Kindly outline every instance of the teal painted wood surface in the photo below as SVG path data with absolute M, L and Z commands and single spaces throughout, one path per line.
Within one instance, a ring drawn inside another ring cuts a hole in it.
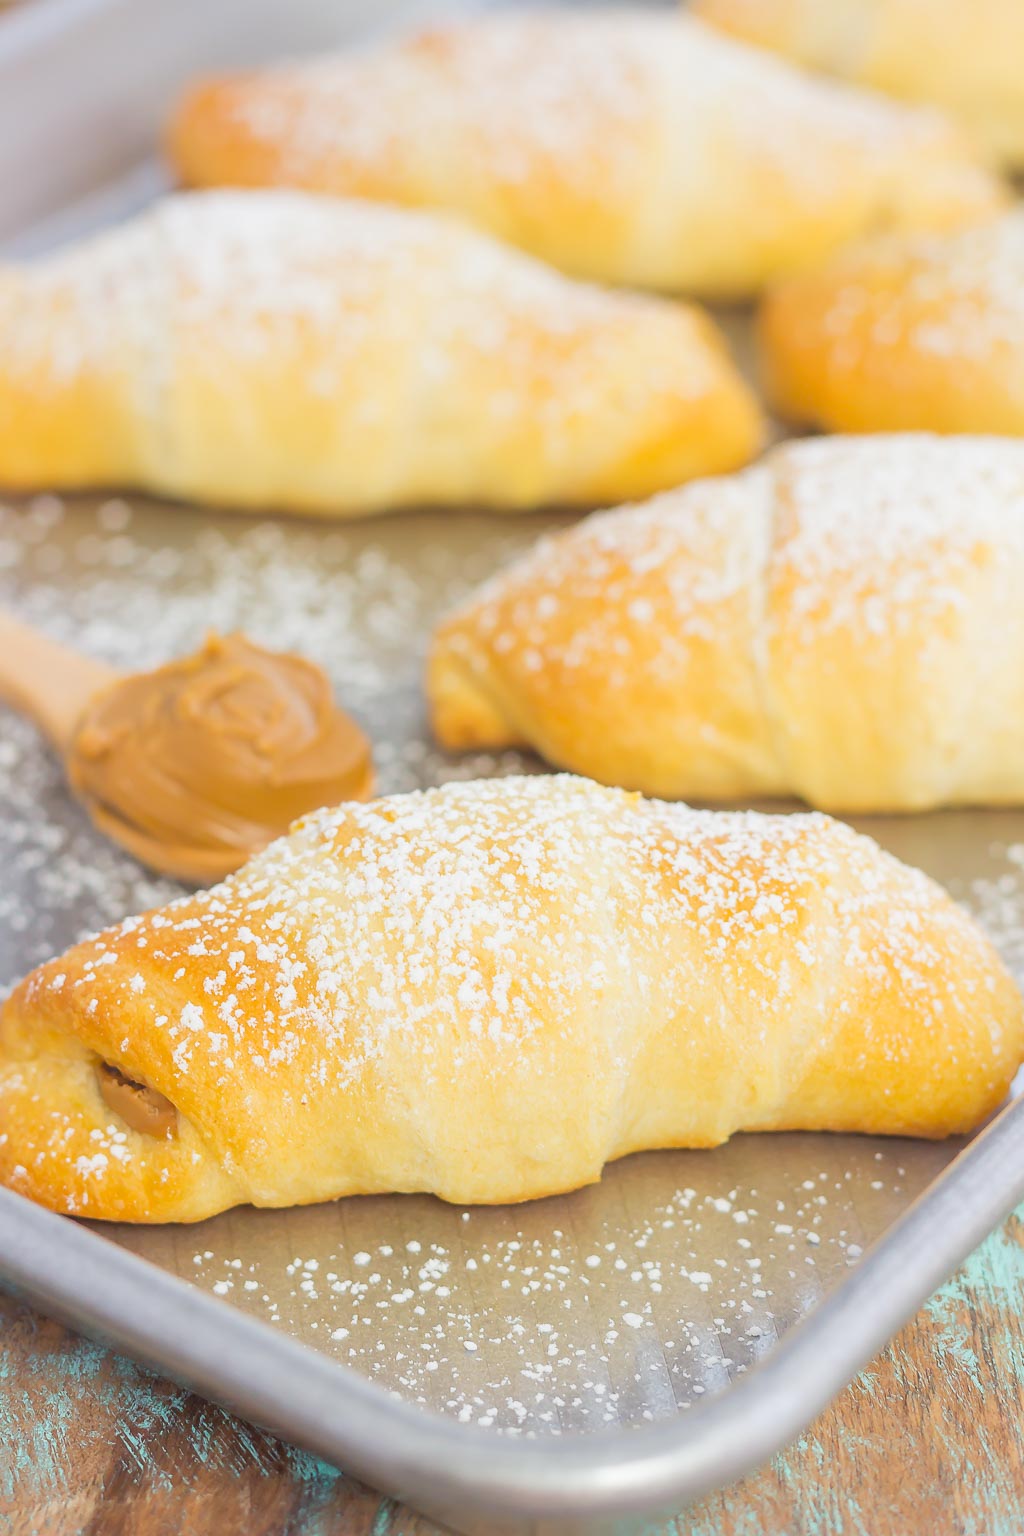
M 5 1536 L 131 1536 L 231 1536 L 428 1536 L 436 1527 L 331 1468 L 7 1299 L 0 1298 L 0 1531 Z M 799 1440 L 759 1472 L 653 1530 L 684 1536 L 907 1536 L 1024 1536 L 1024 1207 L 984 1244 L 891 1345 Z

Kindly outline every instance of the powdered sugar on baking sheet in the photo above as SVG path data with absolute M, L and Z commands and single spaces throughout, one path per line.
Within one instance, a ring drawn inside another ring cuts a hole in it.
M 235 1211 L 195 1229 L 107 1229 L 113 1237 L 404 1395 L 459 1419 L 520 1433 L 546 1433 L 663 1417 L 729 1384 L 819 1298 L 955 1152 L 954 1146 L 813 1137 L 741 1137 L 712 1153 L 650 1154 L 613 1166 L 596 1188 L 512 1209 L 453 1209 L 423 1197 L 365 1199 L 289 1212 Z M 423 647 L 436 616 L 559 520 L 418 516 L 341 529 L 298 523 L 284 526 L 114 499 L 99 503 L 40 499 L 0 514 L 0 598 L 53 634 L 120 666 L 150 665 L 197 644 L 207 624 L 242 625 L 262 643 L 303 650 L 328 668 L 341 698 L 373 735 L 384 792 L 448 779 L 522 770 L 529 762 L 514 755 L 448 760 L 429 744 L 420 688 Z M 149 876 L 92 830 L 68 796 L 58 768 L 30 726 L 5 713 L 0 718 L 0 950 L 3 981 L 126 912 L 163 903 L 180 888 Z M 958 890 L 1024 971 L 1024 817 L 909 817 L 868 826 L 899 854 L 948 877 L 950 860 L 962 874 Z M 118 1157 L 116 1135 L 100 1137 L 89 1156 Z
M 70 502 L 42 495 L 21 507 L 0 505 L 0 600 L 56 638 L 128 670 L 151 666 L 197 647 L 208 627 L 241 628 L 263 645 L 307 654 L 326 668 L 342 701 L 371 733 L 381 792 L 522 767 L 519 757 L 448 759 L 432 748 L 426 728 L 421 682 L 424 649 L 433 622 L 440 611 L 558 518 L 514 517 L 500 523 L 482 516 L 422 513 L 351 528 L 253 521 L 118 499 Z M 150 875 L 93 829 L 67 791 L 59 765 L 29 724 L 4 711 L 0 716 L 0 848 L 6 878 L 0 885 L 0 989 L 83 935 L 180 892 L 181 887 Z
M 989 850 L 995 868 L 994 872 L 967 878 L 960 877 L 950 882 L 951 893 L 974 912 L 1012 970 L 1019 977 L 1024 978 L 1024 841 L 1007 844 L 996 840 Z M 1024 818 L 1021 818 L 1021 832 L 1024 833 Z
M 117 1229 L 119 1240 L 327 1353 L 416 1404 L 507 1433 L 533 1435 L 585 1431 L 664 1418 L 737 1380 L 831 1289 L 881 1228 L 944 1162 L 953 1149 L 925 1147 L 923 1164 L 910 1144 L 782 1137 L 742 1138 L 712 1153 L 641 1155 L 609 1168 L 601 1186 L 519 1207 L 458 1209 L 421 1197 L 354 1200 L 316 1210 L 224 1216 L 191 1234 Z

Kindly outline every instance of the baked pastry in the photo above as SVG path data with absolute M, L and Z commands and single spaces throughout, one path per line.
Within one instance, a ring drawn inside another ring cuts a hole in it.
M 169 153 L 179 176 L 190 185 L 296 185 L 312 190 L 450 210 L 576 275 L 610 282 L 721 297 L 748 296 L 771 279 L 817 261 L 850 239 L 881 227 L 947 228 L 987 215 L 1005 201 L 1000 185 L 975 162 L 958 128 L 939 115 L 817 79 L 677 14 L 635 10 L 507 12 L 451 22 L 378 48 L 199 84 L 184 97 L 169 126 Z
M 861 431 L 903 429 L 1024 434 L 1024 212 L 1016 212 L 986 226 L 946 236 L 881 239 L 850 250 L 818 271 L 786 282 L 766 300 L 758 323 L 765 385 L 779 411 L 794 420 L 819 422 L 833 429 Z
M 909 811 L 955 803 L 1024 803 L 1024 444 L 1009 440 L 907 436 L 809 440 L 780 445 L 753 469 L 596 517 L 540 544 L 440 626 L 433 645 L 428 681 L 435 734 L 448 749 L 530 745 L 555 764 L 652 794 L 711 800 L 795 794 L 826 810 Z
M 738 465 L 755 453 L 761 432 L 759 412 L 709 319 L 691 307 L 579 285 L 453 222 L 422 214 L 283 191 L 210 193 L 171 198 L 133 222 L 35 265 L 0 270 L 0 487 L 126 485 L 199 501 L 344 516 L 410 504 L 475 502 L 514 509 L 549 502 L 594 504 L 671 485 L 694 474 Z
M 801 64 L 911 100 L 932 103 L 957 115 L 983 149 L 1009 166 L 1024 166 L 1024 9 L 1019 0 L 693 0 L 698 16 L 740 38 L 778 51 Z
M 707 813 L 650 801 L 569 777 L 486 780 L 314 813 L 221 885 L 106 931 L 37 970 L 16 990 L 0 1018 L 0 1181 L 61 1212 L 133 1221 L 195 1220 L 240 1203 L 282 1207 L 364 1192 L 431 1191 L 455 1203 L 519 1201 L 596 1181 L 606 1160 L 643 1148 L 716 1145 L 736 1130 L 825 1129 L 937 1137 L 968 1130 L 1003 1098 L 1024 1049 L 1021 999 L 974 923 L 933 883 L 826 817 Z

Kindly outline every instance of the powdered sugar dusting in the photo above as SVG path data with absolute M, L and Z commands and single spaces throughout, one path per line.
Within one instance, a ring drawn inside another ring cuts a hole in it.
M 559 465 L 590 412 L 610 409 L 629 420 L 632 400 L 615 393 L 612 382 L 633 349 L 642 348 L 644 380 L 633 396 L 639 411 L 659 398 L 693 401 L 720 384 L 724 363 L 704 344 L 685 309 L 565 279 L 535 260 L 445 218 L 366 202 L 329 200 L 286 190 L 240 193 L 228 190 L 167 197 L 124 226 L 102 232 L 80 246 L 10 273 L 4 291 L 5 369 L 26 371 L 35 389 L 66 385 L 92 370 L 131 378 L 130 398 L 156 442 L 142 462 L 171 467 L 186 452 L 175 389 L 178 370 L 246 399 L 246 373 L 267 353 L 314 405 L 336 402 L 338 434 L 387 431 L 381 458 L 402 464 L 397 445 L 419 430 L 427 439 L 418 454 L 429 462 L 432 430 L 442 437 L 463 410 L 480 410 L 460 379 L 467 371 L 489 395 L 487 431 L 497 444 L 529 408 L 535 430 L 548 435 L 547 462 Z M 500 377 L 481 371 L 473 360 L 502 358 Z M 460 450 L 473 463 L 470 436 Z M 399 478 L 396 497 L 408 500 Z M 118 323 L 112 342 L 110 312 Z
M 955 1146 L 779 1136 L 741 1137 L 712 1153 L 650 1154 L 614 1165 L 597 1188 L 508 1210 L 453 1209 L 424 1197 L 361 1200 L 283 1213 L 237 1211 L 193 1230 L 105 1228 L 108 1234 L 417 1402 L 463 1421 L 531 1435 L 662 1418 L 729 1384 L 820 1298 L 956 1150 Z M 389 519 L 367 530 L 249 522 L 119 500 L 68 504 L 49 496 L 0 514 L 0 588 L 5 601 L 55 635 L 120 665 L 150 665 L 196 644 L 206 623 L 242 624 L 264 644 L 302 649 L 328 667 L 342 699 L 372 731 L 384 791 L 524 768 L 516 755 L 448 761 L 428 744 L 419 690 L 423 648 L 436 615 L 557 520 Z M 92 929 L 170 899 L 179 888 L 151 877 L 94 832 L 69 799 L 57 766 L 28 725 L 6 714 L 0 727 L 0 839 L 5 875 L 0 897 L 1 972 L 7 982 Z M 956 893 L 978 912 L 1024 976 L 1024 817 L 907 818 L 870 825 L 897 853 L 948 877 L 951 859 L 963 873 Z M 124 1131 L 98 1132 L 89 1158 L 123 1156 Z M 989 848 L 988 824 L 1004 839 Z
M 128 483 L 200 500 L 317 511 L 335 518 L 405 506 L 487 504 L 502 508 L 593 501 L 623 477 L 666 479 L 658 454 L 682 455 L 708 408 L 727 436 L 709 440 L 706 463 L 716 463 L 754 447 L 756 408 L 703 319 L 682 305 L 576 282 L 450 218 L 287 190 L 224 191 L 168 197 L 129 222 L 24 268 L 5 269 L 0 287 L 7 380 L 33 420 L 81 389 L 95 418 L 86 450 L 50 466 L 8 457 L 15 484 L 52 472 L 57 483 Z
M 682 492 L 670 492 L 642 505 L 595 514 L 567 533 L 543 538 L 511 567 L 488 580 L 468 605 L 474 636 L 452 630 L 450 644 L 471 653 L 477 633 L 500 658 L 514 651 L 536 659 L 536 670 L 557 651 L 558 665 L 570 671 L 584 671 L 598 665 L 610 688 L 628 687 L 634 672 L 636 650 L 642 647 L 645 667 L 652 675 L 671 675 L 691 643 L 715 638 L 717 609 L 743 594 L 759 577 L 771 515 L 772 480 L 764 468 L 758 466 L 739 475 L 695 483 Z
M 464 208 L 500 228 L 506 216 L 499 194 L 503 187 L 528 197 L 531 179 L 544 188 L 553 178 L 565 195 L 604 206 L 642 204 L 642 189 L 653 173 L 649 145 L 676 125 L 688 138 L 736 140 L 761 174 L 783 179 L 790 192 L 808 198 L 834 194 L 836 155 L 863 174 L 871 164 L 880 190 L 904 157 L 939 147 L 948 154 L 953 140 L 939 116 L 810 77 L 763 53 L 737 44 L 688 17 L 608 10 L 582 15 L 556 10 L 532 15 L 505 13 L 434 29 L 382 50 L 287 67 L 234 91 L 232 110 L 256 143 L 273 151 L 274 178 L 334 190 L 359 190 Z M 700 185 L 701 171 L 694 166 L 691 185 Z M 680 168 L 665 156 L 669 175 Z
M 689 649 L 722 634 L 723 612 L 735 601 L 746 615 L 751 673 L 765 662 L 765 642 L 779 622 L 804 631 L 808 646 L 833 629 L 866 635 L 896 633 L 964 607 L 970 574 L 985 566 L 1012 574 L 1024 556 L 1024 444 L 1010 439 L 899 434 L 854 438 L 829 437 L 779 445 L 757 466 L 736 476 L 696 483 L 638 506 L 595 515 L 568 533 L 546 541 L 484 585 L 467 609 L 469 632 L 453 629 L 449 643 L 470 656 L 481 639 L 497 659 L 531 652 L 568 670 L 600 669 L 610 688 L 636 686 L 640 655 L 644 678 L 677 677 Z M 781 607 L 768 606 L 773 587 Z
M 895 973 L 907 999 L 930 994 L 935 1016 L 971 1022 L 971 1074 L 997 1073 L 1002 1024 L 993 976 L 978 968 L 963 921 L 921 874 L 899 869 L 867 842 L 821 816 L 707 812 L 633 797 L 577 778 L 532 776 L 476 781 L 313 813 L 222 885 L 97 938 L 73 982 L 57 977 L 49 985 L 74 989 L 79 1007 L 96 994 L 109 1018 L 122 987 L 133 992 L 133 1013 L 172 1069 L 158 1084 L 172 1099 L 201 1058 L 204 1081 L 227 1084 L 241 1072 L 268 1086 L 250 1094 L 257 1116 L 291 1094 L 291 1064 L 344 1114 L 348 1087 L 360 1081 L 398 1142 L 416 1134 L 443 1194 L 467 1188 L 460 1168 L 447 1167 L 443 1132 L 430 1109 L 432 1089 L 459 1073 L 471 1084 L 507 1076 L 514 1061 L 531 1060 L 530 1082 L 560 1064 L 558 1039 L 572 1056 L 583 1041 L 594 1079 L 577 1083 L 573 1124 L 598 1166 L 616 1151 L 616 1119 L 628 1098 L 636 1043 L 619 1021 L 624 978 L 650 1032 L 680 1020 L 678 999 L 712 997 L 750 1062 L 766 1050 L 784 1096 L 828 1045 L 866 980 L 884 991 Z M 676 1109 L 676 1136 L 713 1140 L 778 1112 L 782 1101 L 761 1087 L 748 1103 Z M 119 958 L 126 940 L 160 974 L 205 976 L 204 996 L 169 1006 L 165 988 L 139 993 Z M 517 1196 L 565 1179 L 561 1155 L 533 1149 Z M 489 1131 L 467 1107 L 460 1144 L 474 1167 L 485 1157 Z M 800 1031 L 786 1038 L 795 992 L 819 989 L 822 1002 Z M 512 1126 L 504 1126 L 498 1179 L 525 1155 Z M 881 1054 L 895 1062 L 913 1045 L 895 1035 Z M 394 1089 L 397 1107 L 373 1088 L 378 1072 Z M 337 1193 L 341 1168 L 329 1170 L 321 1194 Z M 759 995 L 756 1026 L 744 1020 L 752 989 Z M 417 1084 L 416 1107 L 404 1103 L 407 1072 Z M 772 1078 L 767 1068 L 752 1075 L 746 1096 Z M 371 1162 L 370 1180 L 390 1177 Z
M 888 239 L 839 260 L 834 268 L 836 291 L 820 319 L 822 339 L 836 364 L 846 368 L 861 365 L 866 349 L 874 360 L 882 361 L 891 349 L 895 360 L 909 348 L 935 369 L 958 363 L 1010 365 L 1009 389 L 1013 390 L 1013 369 L 1024 352 L 1024 213 L 1017 210 L 994 222 L 951 234 Z
M 790 594 L 793 616 L 824 629 L 905 630 L 965 605 L 965 580 L 972 568 L 984 563 L 1012 564 L 1024 557 L 1024 443 L 996 437 L 937 437 L 924 434 L 815 439 L 779 447 L 769 460 L 784 509 L 774 561 L 793 582 Z

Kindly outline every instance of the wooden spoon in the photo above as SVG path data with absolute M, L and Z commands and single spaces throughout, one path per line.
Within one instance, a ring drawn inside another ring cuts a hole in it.
M 112 667 L 82 655 L 58 643 L 0 608 L 0 698 L 34 721 L 63 759 L 67 756 L 77 727 L 90 700 L 125 675 Z
M 192 883 L 210 883 L 234 871 L 304 813 L 342 801 L 368 798 L 373 792 L 372 754 L 368 738 L 336 703 L 327 674 L 303 657 L 266 651 L 241 635 L 209 636 L 199 652 L 144 673 L 128 674 L 77 654 L 0 609 L 0 697 L 33 719 L 61 756 L 69 782 L 99 829 L 150 867 Z

